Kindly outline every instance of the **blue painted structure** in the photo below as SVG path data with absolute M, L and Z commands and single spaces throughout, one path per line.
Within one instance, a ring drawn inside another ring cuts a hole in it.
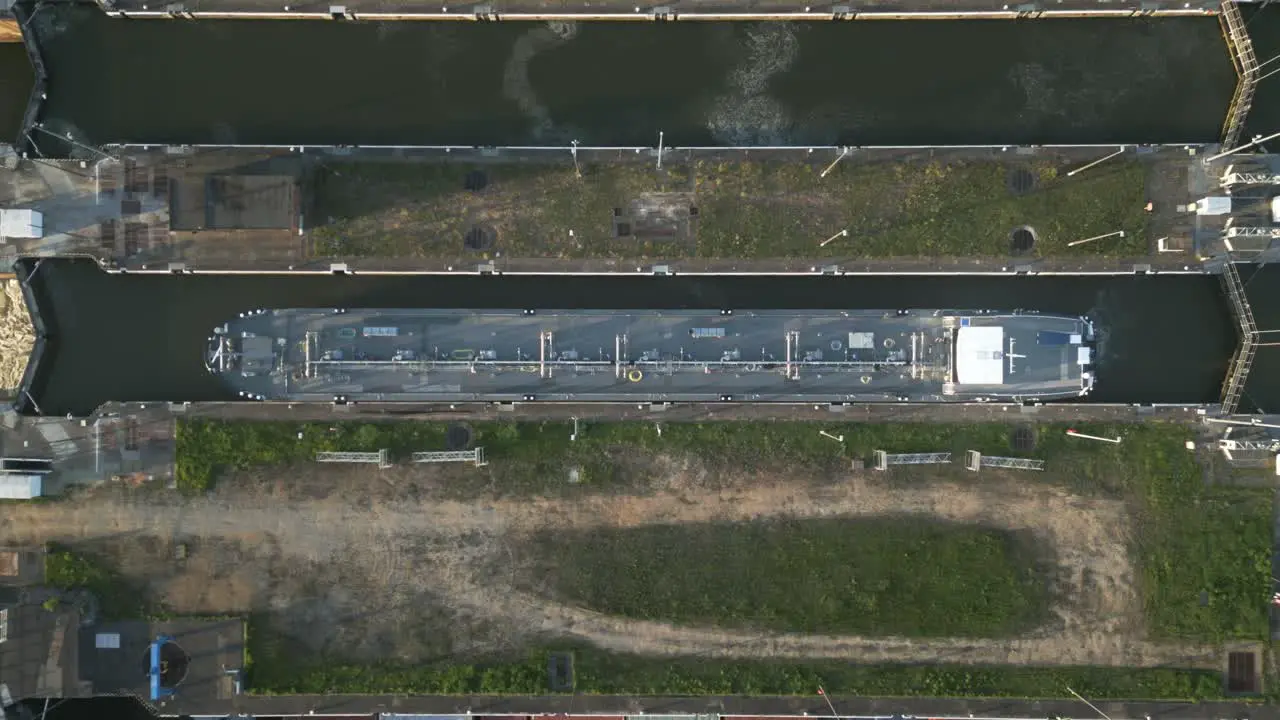
M 162 676 L 161 647 L 173 639 L 165 635 L 157 635 L 154 641 L 150 646 L 150 665 L 149 669 L 150 691 L 150 699 L 154 702 L 174 694 L 173 690 L 162 686 L 161 682 Z

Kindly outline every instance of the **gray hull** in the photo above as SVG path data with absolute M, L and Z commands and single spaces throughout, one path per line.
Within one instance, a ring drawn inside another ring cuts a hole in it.
M 949 402 L 1050 400 L 1083 396 L 1093 387 L 1092 326 L 1086 318 L 982 311 L 723 311 L 495 310 L 491 311 L 282 309 L 252 311 L 214 330 L 206 364 L 237 395 L 256 400 L 418 402 L 510 401 L 635 402 Z

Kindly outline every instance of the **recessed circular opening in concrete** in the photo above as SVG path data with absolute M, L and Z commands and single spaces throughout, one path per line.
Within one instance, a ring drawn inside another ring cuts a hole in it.
M 1011 436 L 1011 445 L 1014 450 L 1025 452 L 1035 449 L 1037 438 L 1036 433 L 1034 428 L 1029 426 L 1018 426 L 1014 430 Z
M 496 244 L 497 234 L 493 228 L 486 226 L 476 226 L 466 232 L 463 239 L 465 248 L 472 251 L 486 251 L 492 248 Z
M 165 641 L 160 648 L 160 683 L 161 687 L 172 690 L 184 681 L 188 672 L 190 661 L 188 654 L 178 645 L 171 641 Z M 151 670 L 151 648 L 149 644 L 142 658 L 144 674 L 150 675 Z
M 1010 240 L 1011 250 L 1013 254 L 1017 255 L 1029 253 L 1033 248 L 1038 238 L 1035 229 L 1029 226 L 1023 226 L 1014 229 L 1010 234 Z
M 1029 193 L 1035 188 L 1037 179 L 1034 173 L 1025 168 L 1015 168 L 1009 171 L 1007 178 L 1008 187 L 1010 192 L 1016 195 L 1021 195 Z
M 469 191 L 477 192 L 485 189 L 489 183 L 489 179 L 487 173 L 482 170 L 474 170 L 467 173 L 464 179 L 464 188 Z
M 446 431 L 446 436 L 445 440 L 446 448 L 453 451 L 469 449 L 474 439 L 474 430 L 468 425 L 459 423 L 449 425 Z

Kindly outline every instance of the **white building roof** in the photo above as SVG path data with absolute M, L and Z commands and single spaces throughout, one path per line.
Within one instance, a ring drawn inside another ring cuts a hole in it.
M 959 328 L 957 332 L 955 352 L 956 383 L 963 385 L 1001 385 L 1004 381 L 1004 332 L 1002 327 L 994 326 L 972 326 Z
M 1211 196 L 1199 200 L 1196 204 L 1196 214 L 1204 216 L 1212 216 L 1229 215 L 1232 210 L 1232 198 L 1228 196 Z
M 42 475 L 0 474 L 0 499 L 13 500 L 28 500 L 42 496 Z
M 11 238 L 43 238 L 43 216 L 41 212 L 28 209 L 0 209 L 0 237 Z

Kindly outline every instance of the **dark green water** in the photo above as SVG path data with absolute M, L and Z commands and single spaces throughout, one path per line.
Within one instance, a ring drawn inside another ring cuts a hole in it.
M 1215 19 L 757 25 L 579 25 L 559 33 L 546 25 L 492 24 L 111 21 L 90 8 L 56 7 L 35 18 L 52 81 L 44 121 L 84 142 L 351 144 L 654 144 L 660 130 L 669 144 L 919 144 L 1148 142 L 1215 141 L 1235 80 Z M 522 307 L 533 296 L 541 307 L 991 307 L 1094 314 L 1107 329 L 1097 401 L 1195 403 L 1215 400 L 1236 338 L 1215 279 L 1203 277 L 880 279 L 847 278 L 761 279 L 623 278 L 544 281 L 532 278 L 246 278 L 106 276 L 90 265 L 62 264 L 40 270 L 59 332 L 37 399 L 49 414 L 85 413 L 106 400 L 217 400 L 226 395 L 202 367 L 203 341 L 210 328 L 243 309 L 278 306 Z M 1245 402 L 1280 410 L 1280 358 L 1262 352 L 1258 359 Z M 1280 95 L 1263 86 L 1252 122 L 1258 132 L 1280 130 Z M 1280 40 L 1280 14 L 1263 14 L 1253 26 Z M 1251 282 L 1250 294 L 1280 287 L 1269 270 Z M 1260 324 L 1280 316 L 1279 297 L 1257 310 Z
M 0 142 L 11 143 L 17 142 L 22 120 L 34 81 L 34 75 L 24 47 L 22 43 L 0 43 Z
M 1256 135 L 1270 135 L 1280 130 L 1280 75 L 1264 79 L 1259 83 L 1253 105 L 1246 124 L 1246 130 L 1242 137 L 1243 142 Z M 1243 13 L 1259 62 L 1266 62 L 1280 53 L 1280 7 L 1260 8 L 1251 5 L 1245 7 Z M 1280 62 L 1274 62 L 1261 69 L 1264 74 L 1280 66 Z M 1280 145 L 1268 148 L 1274 152 Z
M 656 278 L 651 276 L 595 278 L 484 277 L 246 276 L 106 275 L 90 262 L 46 262 L 36 276 L 57 334 L 47 358 L 47 372 L 37 385 L 36 400 L 46 414 L 86 413 L 107 400 L 205 401 L 231 399 L 202 365 L 207 337 L 213 328 L 242 311 L 263 307 L 417 307 L 520 308 L 536 298 L 538 308 L 927 308 L 950 307 L 1014 309 L 1031 307 L 1044 312 L 1091 314 L 1103 329 L 1098 386 L 1091 399 L 1101 402 L 1196 403 L 1216 400 L 1236 338 L 1216 278 L 1201 276 L 1037 277 L 928 277 Z
M 43 117 L 51 127 L 88 144 L 112 142 L 290 144 L 430 144 L 656 145 L 661 130 L 668 145 L 1081 143 L 1214 141 L 1236 80 L 1215 19 L 859 22 L 849 23 L 581 23 L 556 28 L 544 23 L 380 23 L 111 20 L 89 6 L 48 8 L 33 20 L 53 82 Z

